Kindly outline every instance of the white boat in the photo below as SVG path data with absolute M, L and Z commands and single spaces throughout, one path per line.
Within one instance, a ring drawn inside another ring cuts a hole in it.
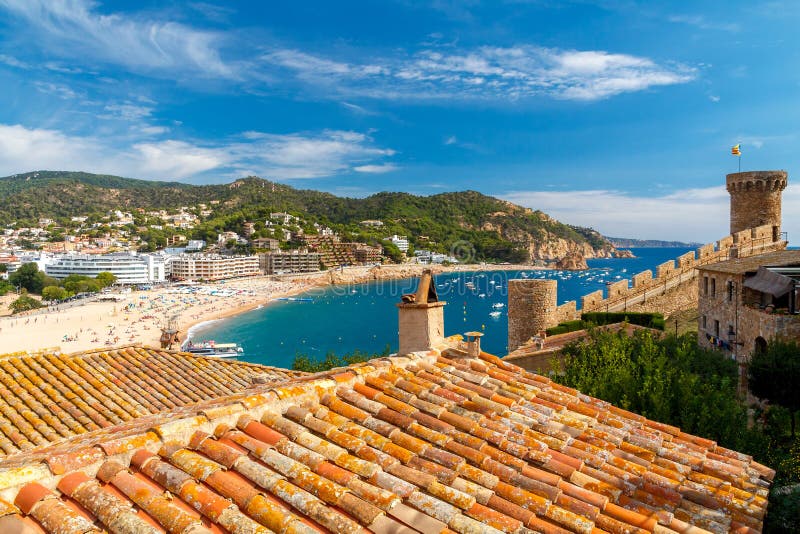
M 505 305 L 504 303 L 500 303 L 498 302 L 499 303 L 494 303 L 492 306 L 492 308 L 499 309 L 504 307 Z
M 196 343 L 188 340 L 181 349 L 192 354 L 203 356 L 225 358 L 237 357 L 243 355 L 244 349 L 236 343 L 217 343 L 213 340 L 209 340 Z
M 498 311 L 493 311 L 488 314 L 493 318 L 497 318 L 501 316 L 502 312 Z

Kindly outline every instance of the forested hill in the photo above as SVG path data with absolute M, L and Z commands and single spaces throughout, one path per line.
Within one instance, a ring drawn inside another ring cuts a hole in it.
M 102 216 L 115 209 L 132 212 L 136 217 L 139 208 L 147 211 L 160 209 L 175 210 L 183 206 L 193 209 L 202 202 L 213 208 L 213 214 L 188 233 L 189 237 L 211 239 L 217 232 L 229 230 L 240 232 L 244 222 L 263 221 L 272 212 L 281 211 L 300 216 L 307 222 L 328 225 L 349 238 L 372 242 L 394 233 L 407 235 L 418 248 L 432 248 L 446 252 L 462 240 L 474 248 L 478 259 L 501 259 L 513 261 L 542 258 L 551 259 L 576 251 L 590 257 L 611 255 L 614 247 L 594 230 L 566 225 L 541 212 L 528 209 L 473 191 L 446 193 L 428 196 L 383 192 L 364 198 L 347 198 L 312 190 L 302 190 L 256 177 L 247 177 L 229 184 L 201 185 L 140 180 L 79 172 L 39 171 L 0 178 L 0 224 L 34 225 L 42 216 L 66 225 L 72 216 Z M 376 229 L 365 228 L 358 222 L 371 219 L 383 221 L 386 226 Z

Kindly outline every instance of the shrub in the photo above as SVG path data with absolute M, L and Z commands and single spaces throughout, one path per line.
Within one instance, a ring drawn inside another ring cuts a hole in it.
M 664 330 L 665 326 L 665 321 L 663 315 L 659 313 L 637 312 L 586 312 L 581 315 L 581 319 L 586 322 L 599 326 L 624 322 L 645 327 Z

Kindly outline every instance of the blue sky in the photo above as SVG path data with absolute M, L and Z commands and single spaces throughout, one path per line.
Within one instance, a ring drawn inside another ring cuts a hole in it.
M 787 169 L 792 182 L 797 165 L 800 115 L 799 1 L 651 2 L 628 0 L 482 0 L 291 2 L 93 2 L 86 0 L 0 0 L 0 176 L 38 169 L 80 170 L 151 179 L 217 184 L 252 174 L 297 186 L 357 197 L 389 189 L 424 194 L 470 188 L 544 211 L 565 222 L 591 226 L 608 235 L 709 241 L 726 234 L 728 202 L 723 176 L 737 168 L 729 146 L 742 142 L 743 169 Z M 800 192 L 791 185 L 784 199 L 784 225 L 796 243 L 800 230 Z

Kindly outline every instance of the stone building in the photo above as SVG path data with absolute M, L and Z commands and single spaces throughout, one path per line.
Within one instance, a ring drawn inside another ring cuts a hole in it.
M 320 254 L 316 252 L 310 252 L 306 250 L 293 250 L 291 251 L 274 251 L 258 254 L 260 270 L 266 275 L 293 273 L 306 273 L 320 271 Z
M 770 342 L 776 338 L 800 340 L 800 301 L 798 291 L 800 287 L 800 250 L 785 250 L 744 258 L 739 258 L 700 267 L 698 279 L 698 340 L 700 345 L 707 348 L 716 347 L 726 352 L 740 364 L 741 377 L 745 376 L 747 362 L 755 350 L 765 350 Z

